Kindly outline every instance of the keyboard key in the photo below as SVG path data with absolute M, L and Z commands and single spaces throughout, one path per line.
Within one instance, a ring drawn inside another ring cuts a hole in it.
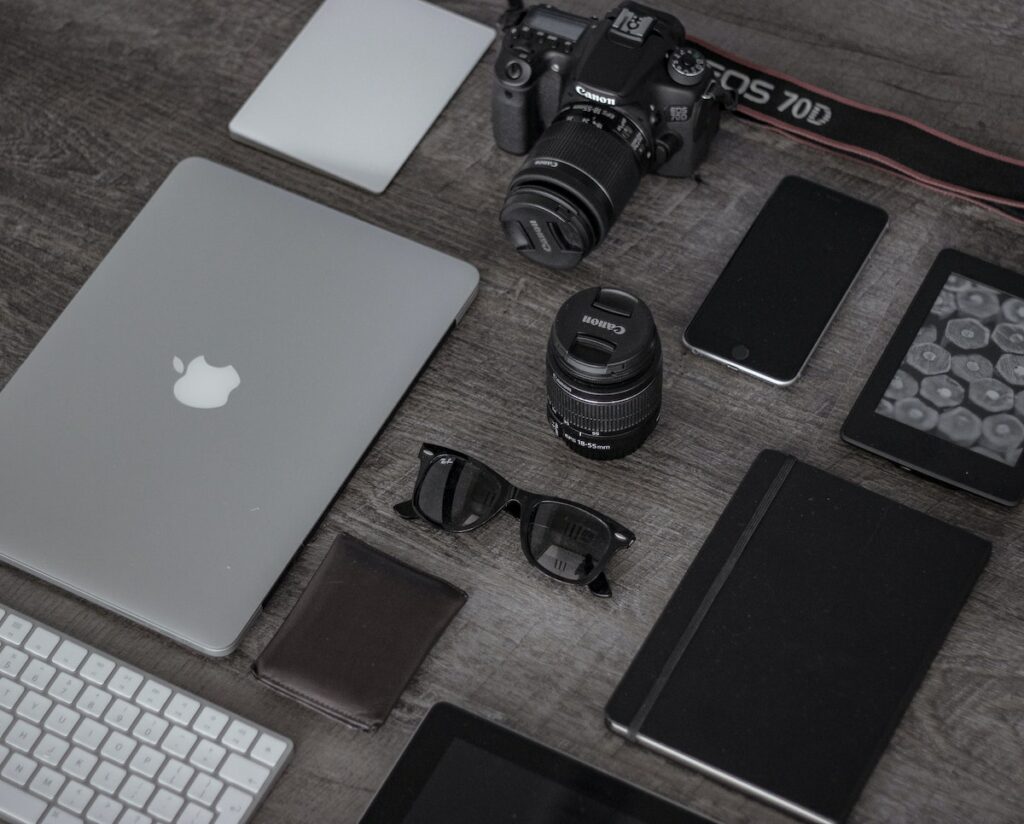
M 17 787 L 5 782 L 0 782 L 0 818 L 5 818 L 18 824 L 36 824 L 46 809 L 47 805 L 43 800 L 35 797 Z
M 209 824 L 213 819 L 213 813 L 193 803 L 189 803 L 182 812 L 177 820 L 176 824 Z
M 7 709 L 13 709 L 26 689 L 21 685 L 6 677 L 0 678 L 0 708 Z
M 202 710 L 192 728 L 202 735 L 212 739 L 217 739 L 224 728 L 228 721 L 228 716 L 224 713 L 207 706 Z
M 57 671 L 54 667 L 38 659 L 33 659 L 24 670 L 21 674 L 20 678 L 21 682 L 30 688 L 40 691 L 44 691 Z
M 100 745 L 109 731 L 107 727 L 89 718 L 85 718 L 76 729 L 72 738 L 73 742 L 91 750 L 96 750 Z
M 9 782 L 21 786 L 26 784 L 38 765 L 35 761 L 25 756 L 18 753 L 13 753 L 7 761 L 0 775 L 4 779 Z
M 5 742 L 13 748 L 26 753 L 30 752 L 40 735 L 40 731 L 39 727 L 28 723 L 23 720 L 17 720 L 10 729 L 5 738 Z
M 182 694 L 178 693 L 171 700 L 164 712 L 165 716 L 171 720 L 183 726 L 188 726 L 194 717 L 200 706 L 198 701 Z
M 139 673 L 123 666 L 119 666 L 107 686 L 111 692 L 124 698 L 130 699 L 135 693 L 145 678 Z
M 188 797 L 207 806 L 211 806 L 225 785 L 218 779 L 208 774 L 199 772 L 196 776 L 189 788 L 187 792 Z
M 159 789 L 147 808 L 147 812 L 158 820 L 164 822 L 171 822 L 183 805 L 183 799 L 179 796 L 172 793 L 164 789 Z
M 100 718 L 112 699 L 111 695 L 107 692 L 90 685 L 84 691 L 76 704 L 76 708 L 82 712 L 94 718 Z
M 20 650 L 12 646 L 5 646 L 0 652 L 0 674 L 7 676 L 11 678 L 16 678 L 28 661 L 28 656 Z
M 12 715 L 6 711 L 0 710 L 0 736 L 2 736 L 14 719 Z M 0 763 L 2 763 L 2 757 L 0 757 Z
M 147 778 L 153 778 L 157 773 L 166 759 L 164 755 L 143 744 L 137 751 L 130 764 L 130 769 L 135 772 Z
M 44 766 L 39 769 L 30 785 L 30 790 L 50 801 L 54 799 L 66 780 L 64 776 L 49 768 Z
M 58 647 L 51 660 L 56 665 L 61 668 L 71 672 L 76 671 L 81 663 L 85 658 L 87 654 L 87 650 L 81 646 L 65 639 Z
M 35 725 L 39 725 L 42 720 L 53 705 L 53 702 L 48 698 L 34 691 L 29 691 L 17 706 L 16 715 L 26 720 Z
M 183 759 L 186 758 L 197 740 L 197 736 L 181 727 L 175 726 L 168 732 L 161 745 L 161 749 L 173 756 Z
M 148 712 L 143 714 L 139 721 L 134 728 L 132 735 L 136 738 L 154 745 L 158 743 L 169 726 L 167 721 Z
M 15 615 L 9 614 L 0 624 L 0 640 L 8 642 L 14 645 L 20 645 L 28 634 L 32 628 L 32 624 L 27 620 Z
M 125 770 L 118 766 L 109 762 L 103 761 L 95 770 L 89 782 L 93 787 L 100 791 L 109 795 L 113 795 L 120 786 L 127 774 Z
M 36 627 L 29 637 L 24 646 L 26 650 L 38 658 L 47 659 L 56 647 L 59 640 L 58 635 L 42 627 Z
M 162 684 L 149 680 L 142 688 L 135 700 L 139 705 L 156 713 L 159 713 L 170 696 L 171 690 Z
M 235 822 L 240 821 L 252 803 L 253 798 L 240 790 L 229 786 L 217 802 L 216 809 L 219 814 L 218 823 L 225 822 Z
M 252 793 L 257 793 L 268 777 L 270 771 L 265 767 L 233 752 L 228 757 L 223 766 L 219 771 L 219 776 L 229 782 Z
M 144 808 L 149 799 L 152 795 L 156 788 L 154 784 L 135 775 L 131 775 L 124 784 L 118 796 L 119 799 L 132 806 L 140 809 Z
M 84 682 L 72 675 L 66 672 L 61 672 L 56 677 L 48 690 L 48 694 L 55 699 L 69 705 L 73 703 L 84 686 Z
M 52 807 L 39 824 L 82 824 L 82 819 L 56 807 Z
M 57 766 L 64 757 L 71 746 L 65 741 L 49 733 L 45 733 L 33 752 L 33 756 L 40 761 L 51 766 Z
M 257 736 L 257 730 L 250 725 L 236 719 L 230 723 L 222 739 L 222 743 L 228 747 L 242 753 L 244 755 Z
M 113 824 L 123 809 L 123 805 L 111 798 L 104 796 L 99 796 L 94 800 L 87 813 L 86 820 L 92 824 Z
M 98 685 L 103 685 L 115 668 L 114 662 L 109 659 L 95 653 L 91 653 L 79 671 L 79 675 L 84 679 Z
M 104 721 L 119 730 L 126 731 L 130 729 L 141 712 L 139 708 L 126 702 L 122 699 L 116 699 L 104 718 Z
M 196 772 L 193 768 L 175 759 L 171 759 L 164 767 L 158 778 L 158 783 L 181 795 Z
M 78 814 L 82 812 L 94 794 L 93 790 L 76 781 L 70 781 L 65 787 L 58 799 L 59 804 L 74 813 Z
M 105 742 L 101 751 L 101 756 L 117 764 L 123 765 L 127 762 L 137 745 L 135 741 L 119 732 L 113 731 Z
M 135 810 L 127 810 L 124 814 L 118 824 L 152 824 L 153 819 L 149 816 Z
M 71 708 L 60 705 L 56 705 L 47 717 L 44 723 L 44 728 L 61 737 L 67 737 L 71 732 L 81 718 L 80 714 Z
M 74 747 L 61 766 L 62 771 L 71 776 L 78 779 L 85 780 L 95 766 L 98 760 L 94 755 L 80 748 Z
M 257 741 L 251 753 L 252 757 L 269 767 L 273 767 L 276 765 L 287 748 L 286 742 L 264 732 Z
M 224 757 L 226 751 L 223 747 L 206 740 L 202 740 L 194 749 L 189 759 L 192 764 L 206 771 L 213 772 Z

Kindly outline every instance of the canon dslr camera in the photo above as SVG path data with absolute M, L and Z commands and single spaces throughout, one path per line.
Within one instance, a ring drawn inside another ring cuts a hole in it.
M 686 42 L 684 25 L 674 16 L 628 1 L 601 18 L 581 18 L 545 4 L 511 12 L 504 20 L 504 40 L 497 60 L 493 104 L 493 125 L 497 146 L 513 154 L 531 153 L 512 181 L 500 216 L 506 235 L 525 256 L 552 268 L 571 268 L 601 242 L 636 189 L 642 175 L 651 171 L 669 177 L 690 177 L 705 157 L 719 126 L 721 107 L 731 104 L 731 95 L 720 87 L 701 52 Z

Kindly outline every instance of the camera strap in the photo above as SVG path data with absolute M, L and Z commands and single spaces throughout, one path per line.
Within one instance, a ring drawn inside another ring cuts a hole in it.
M 1024 223 L 1024 161 L 995 153 L 958 139 L 906 117 L 856 102 L 755 64 L 698 39 L 689 37 L 706 55 L 722 87 L 737 94 L 736 114 L 800 139 L 892 171 L 929 188 L 960 197 Z

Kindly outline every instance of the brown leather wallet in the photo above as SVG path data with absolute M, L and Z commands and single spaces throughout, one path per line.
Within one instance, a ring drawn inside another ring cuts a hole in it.
M 373 730 L 382 724 L 424 658 L 466 600 L 466 593 L 446 582 L 403 563 L 350 536 L 340 534 L 287 619 L 253 665 L 256 677 L 272 688 L 331 717 L 364 730 Z

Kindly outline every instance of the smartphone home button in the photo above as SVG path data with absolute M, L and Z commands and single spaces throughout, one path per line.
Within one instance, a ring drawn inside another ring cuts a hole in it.
M 750 352 L 749 348 L 741 344 L 740 344 L 733 347 L 731 351 L 732 358 L 737 361 L 744 361 L 750 356 Z

